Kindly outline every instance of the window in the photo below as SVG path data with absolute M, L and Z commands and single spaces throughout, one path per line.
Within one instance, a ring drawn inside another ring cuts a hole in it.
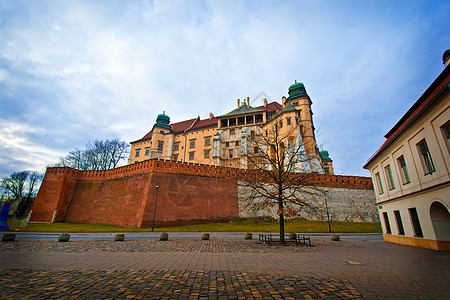
M 404 230 L 401 218 L 400 212 L 397 210 L 395 210 L 394 213 L 396 219 L 398 230 L 398 234 L 401 235 L 405 235 Z
M 237 142 L 236 140 L 235 145 L 237 148 L 240 144 L 240 142 L 238 141 Z
M 140 155 L 140 150 L 142 149 L 138 148 L 140 149 L 136 149 L 135 153 L 135 157 L 139 157 Z
M 148 156 L 150 151 L 150 147 L 146 147 L 145 149 L 144 156 Z
M 379 172 L 378 171 L 375 175 L 376 181 L 377 183 L 377 187 L 379 195 L 383 194 L 384 192 L 381 179 Z
M 176 142 L 174 143 L 174 147 L 173 151 L 178 151 L 179 149 L 180 142 Z
M 284 127 L 283 126 L 283 122 L 282 119 L 279 123 L 280 128 Z
M 256 155 L 259 151 L 259 148 L 258 147 L 254 147 L 254 152 Z
M 387 179 L 389 190 L 391 190 L 395 189 L 394 180 L 393 181 L 392 171 L 390 165 L 387 165 L 385 168 L 385 172 Z
M 287 122 L 287 125 L 291 125 L 291 118 L 287 118 L 286 122 L 287 120 L 286 124 Z
M 388 216 L 387 212 L 383 212 L 384 224 L 385 224 L 386 232 L 386 233 L 391 234 L 391 229 Z
M 210 146 L 211 144 L 211 137 L 205 137 L 205 146 Z
M 178 154 L 174 154 L 176 155 L 173 155 L 173 160 L 176 161 L 178 160 Z
M 225 145 L 225 147 L 229 147 L 229 142 L 226 142 Z
M 404 158 L 404 157 L 402 154 L 397 160 L 400 171 L 401 178 L 402 182 L 404 185 L 410 183 L 410 179 L 409 174 Z
M 251 140 L 255 139 L 255 132 L 253 129 L 250 133 L 250 138 Z
M 423 235 L 416 208 L 414 207 L 415 208 L 410 208 L 408 209 L 411 219 L 413 226 L 414 232 L 416 237 L 423 237 Z
M 292 104 L 294 107 L 298 106 L 298 102 L 292 102 Z
M 235 135 L 235 129 L 230 129 L 230 135 Z
M 162 130 L 159 132 L 162 134 L 166 133 Z
M 158 146 L 157 150 L 160 151 L 164 150 L 163 149 L 163 141 L 158 141 Z
M 208 149 L 209 150 L 204 150 L 204 158 L 210 158 L 210 150 Z
M 190 141 L 189 139 L 190 147 L 191 148 L 195 148 L 195 145 L 196 139 L 191 139 Z
M 432 160 L 430 152 L 425 139 L 424 139 L 418 143 L 417 146 L 419 150 L 421 157 L 422 166 L 423 166 L 425 173 L 425 175 L 431 174 L 436 171 Z
M 189 152 L 189 160 L 194 160 L 194 156 L 195 152 Z
M 324 169 L 324 173 L 327 174 L 329 174 L 329 168 L 325 167 Z
M 233 158 L 233 149 L 229 149 L 229 157 L 230 159 Z
M 447 148 L 450 154 L 450 122 L 449 122 L 440 128 L 444 136 L 444 138 L 446 141 Z

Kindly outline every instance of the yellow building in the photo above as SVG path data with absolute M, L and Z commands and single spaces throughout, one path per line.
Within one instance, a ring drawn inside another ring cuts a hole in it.
M 332 160 L 329 156 L 329 154 L 327 150 L 321 150 L 320 153 L 322 157 L 322 162 L 324 174 L 328 174 L 333 175 L 334 173 L 333 167 Z
M 284 130 L 292 132 L 292 142 L 301 147 L 302 153 L 308 157 L 308 162 L 300 167 L 303 171 L 323 173 L 322 166 L 322 158 L 317 147 L 311 107 L 312 103 L 303 84 L 295 82 L 289 89 L 289 98 L 282 97 L 282 105 L 276 102 L 269 103 L 264 98 L 264 104 L 256 107 L 249 106 L 250 98 L 243 101 L 238 99 L 236 109 L 226 114 L 215 117 L 212 113 L 208 119 L 201 120 L 199 117 L 171 124 L 169 116 L 164 113 L 159 115 L 151 131 L 142 138 L 131 143 L 131 148 L 129 164 L 153 158 L 158 158 L 186 162 L 241 168 L 248 168 L 244 155 L 256 149 L 249 149 L 249 141 L 253 140 L 257 134 L 263 134 L 274 122 Z

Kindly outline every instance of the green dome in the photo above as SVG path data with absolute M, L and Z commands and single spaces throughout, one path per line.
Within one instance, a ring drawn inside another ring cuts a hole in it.
M 156 123 L 157 122 L 159 124 L 163 124 L 168 125 L 170 122 L 170 117 L 168 116 L 164 113 L 163 114 L 159 114 L 157 117 Z
M 323 161 L 332 161 L 330 157 L 329 156 L 329 152 L 327 150 L 323 150 L 321 151 L 320 152 L 321 157 L 322 155 Z
M 307 96 L 307 93 L 304 84 L 300 82 L 297 83 L 296 79 L 295 82 L 295 83 L 290 86 L 289 89 L 289 98 L 295 98 L 301 96 Z
M 157 126 L 171 130 L 171 128 L 169 124 L 170 122 L 170 117 L 165 114 L 165 112 L 162 112 L 164 113 L 158 115 L 156 120 L 156 124 L 153 126 Z

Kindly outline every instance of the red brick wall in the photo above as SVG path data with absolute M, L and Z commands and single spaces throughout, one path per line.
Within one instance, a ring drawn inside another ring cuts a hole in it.
M 102 223 L 127 226 L 150 227 L 153 219 L 154 202 L 156 197 L 156 185 L 159 186 L 155 223 L 159 226 L 189 224 L 204 222 L 225 221 L 238 216 L 237 179 L 248 172 L 239 169 L 159 160 L 149 160 L 107 171 L 80 171 L 69 168 L 48 168 L 34 204 L 31 221 L 51 222 L 54 210 L 58 212 L 55 221 L 90 223 Z M 373 189 L 371 178 L 365 177 L 311 174 L 309 178 L 310 184 L 324 186 L 363 189 Z
M 151 227 L 156 196 L 156 190 L 155 186 L 158 186 L 158 196 L 156 210 L 155 226 L 161 226 L 180 225 L 200 223 L 220 221 L 227 221 L 238 216 L 237 187 L 237 181 L 233 180 L 210 177 L 179 174 L 161 173 L 157 172 L 152 175 L 151 188 L 145 209 L 142 223 L 142 227 Z

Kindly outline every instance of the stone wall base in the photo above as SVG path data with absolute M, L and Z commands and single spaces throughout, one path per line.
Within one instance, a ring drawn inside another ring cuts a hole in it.
M 450 251 L 450 241 L 439 241 L 419 238 L 411 237 L 399 236 L 388 234 L 383 234 L 384 241 L 394 243 L 412 246 L 441 251 Z

